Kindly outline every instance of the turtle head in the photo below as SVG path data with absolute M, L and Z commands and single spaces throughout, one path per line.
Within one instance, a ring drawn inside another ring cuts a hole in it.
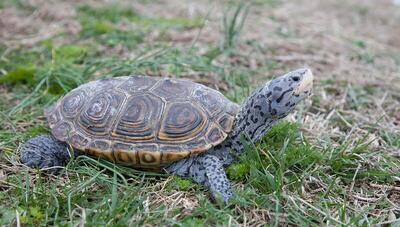
M 283 118 L 293 110 L 297 104 L 306 98 L 311 95 L 313 82 L 313 75 L 310 69 L 305 68 L 301 68 L 286 74 L 266 83 L 264 87 L 263 91 L 268 100 L 268 109 L 272 118 L 278 119 Z
M 280 119 L 288 115 L 295 107 L 299 103 L 311 94 L 313 82 L 313 75 L 310 69 L 302 68 L 288 73 L 268 82 L 252 93 L 248 99 L 244 102 L 241 109 L 237 115 L 235 126 L 227 144 L 230 144 L 232 149 L 239 155 L 243 152 L 242 134 L 244 133 L 246 138 L 254 142 L 260 139 L 267 131 L 274 124 Z

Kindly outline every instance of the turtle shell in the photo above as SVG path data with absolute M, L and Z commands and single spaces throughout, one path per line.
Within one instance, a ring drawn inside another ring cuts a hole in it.
M 239 111 L 239 106 L 226 98 L 219 92 L 202 85 L 186 80 L 150 77 L 144 76 L 126 76 L 105 79 L 87 83 L 73 90 L 59 100 L 51 107 L 45 111 L 45 116 L 54 136 L 59 140 L 66 142 L 74 148 L 94 156 L 104 158 L 117 163 L 145 169 L 161 168 L 173 162 L 194 154 L 203 152 L 220 143 L 224 140 L 232 129 L 236 113 Z

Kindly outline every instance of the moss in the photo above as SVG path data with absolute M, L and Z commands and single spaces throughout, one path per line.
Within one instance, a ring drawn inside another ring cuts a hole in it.
M 250 168 L 247 164 L 243 163 L 237 163 L 229 166 L 226 170 L 227 174 L 230 179 L 243 181 L 244 180 L 246 179 L 246 175 L 248 175 L 250 170 Z
M 286 168 L 296 167 L 297 168 L 305 168 L 310 165 L 314 163 L 322 162 L 323 158 L 320 152 L 318 151 L 305 141 L 300 138 L 300 124 L 288 122 L 284 121 L 273 126 L 270 130 L 263 138 L 258 148 L 266 150 L 269 152 L 274 152 L 282 156 Z
M 267 194 L 274 192 L 279 196 L 282 189 L 283 185 L 289 185 L 288 187 L 295 189 L 302 182 L 298 180 L 298 174 L 304 170 L 318 163 L 324 163 L 324 158 L 319 151 L 303 140 L 300 136 L 300 124 L 283 121 L 273 126 L 265 136 L 255 146 L 248 144 L 245 148 L 245 154 L 240 157 L 240 162 L 227 168 L 227 174 L 232 179 L 241 181 L 245 180 L 256 189 Z
M 172 176 L 172 179 L 168 182 L 167 189 L 170 190 L 174 190 L 187 191 L 192 188 L 196 186 L 195 185 L 191 180 L 186 179 L 176 176 Z
M 296 123 L 286 122 L 288 121 L 283 121 L 273 126 L 262 139 L 262 144 L 270 148 L 276 149 L 277 150 L 281 148 L 285 141 L 286 140 L 288 139 L 293 142 L 296 137 L 297 137 L 299 129 L 300 129 L 300 125 Z
M 29 211 L 28 213 L 23 215 L 20 217 L 20 221 L 23 223 L 34 223 L 36 224 L 42 222 L 45 217 L 45 215 L 41 210 L 39 206 L 35 206 L 33 207 L 29 207 Z
M 4 82 L 8 83 L 12 83 L 23 82 L 32 83 L 35 71 L 35 67 L 33 66 L 17 66 L 16 68 L 10 71 L 6 74 L 5 75 L 0 77 L 0 83 L 4 83 Z
M 29 210 L 29 212 L 32 218 L 36 219 L 37 221 L 41 221 L 44 217 L 45 216 L 43 212 L 41 211 L 39 207 L 30 207 Z

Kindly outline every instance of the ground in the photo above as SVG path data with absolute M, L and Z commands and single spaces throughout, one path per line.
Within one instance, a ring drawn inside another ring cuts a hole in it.
M 175 226 L 222 225 L 252 226 L 265 224 L 274 225 L 347 225 L 400 224 L 400 25 L 400 7 L 397 1 L 287 0 L 258 0 L 243 3 L 236 1 L 129 1 L 85 1 L 5 0 L 0 2 L 0 180 L 0 225 L 133 225 L 171 225 Z M 82 83 L 99 78 L 131 74 L 188 78 L 219 90 L 232 100 L 241 103 L 251 90 L 270 78 L 303 66 L 311 67 L 315 76 L 314 94 L 309 102 L 303 104 L 283 122 L 275 126 L 259 143 L 248 145 L 245 156 L 227 170 L 237 195 L 230 205 L 211 203 L 207 190 L 181 178 L 166 175 L 146 173 L 85 157 L 74 159 L 57 175 L 26 168 L 18 160 L 19 146 L 29 138 L 48 131 L 42 111 L 65 93 Z

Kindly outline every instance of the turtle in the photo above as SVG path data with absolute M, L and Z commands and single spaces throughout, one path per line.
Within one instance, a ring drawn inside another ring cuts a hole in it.
M 233 193 L 224 168 L 236 161 L 243 152 L 246 143 L 253 143 L 261 139 L 272 125 L 292 112 L 297 104 L 312 94 L 313 74 L 309 68 L 301 68 L 285 74 L 265 83 L 257 89 L 240 105 L 231 101 L 218 91 L 201 84 L 189 80 L 138 75 L 114 77 L 89 82 L 74 89 L 44 111 L 44 115 L 51 130 L 51 134 L 40 135 L 30 139 L 21 146 L 20 159 L 23 164 L 33 168 L 52 169 L 66 165 L 74 152 L 87 154 L 99 158 L 103 158 L 114 163 L 148 171 L 156 171 L 188 178 L 208 188 L 213 198 L 220 197 L 227 203 L 232 197 Z

